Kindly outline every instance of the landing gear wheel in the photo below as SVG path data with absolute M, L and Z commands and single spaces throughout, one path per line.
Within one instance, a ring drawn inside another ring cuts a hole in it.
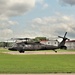
M 24 53 L 24 50 L 19 50 L 20 53 Z
M 54 52 L 57 53 L 57 51 Z

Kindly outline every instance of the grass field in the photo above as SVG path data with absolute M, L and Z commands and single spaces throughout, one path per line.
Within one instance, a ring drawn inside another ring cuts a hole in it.
M 6 52 L 9 50 L 3 49 L 1 47 L 0 52 L 0 73 L 11 73 L 9 74 L 16 73 L 20 73 L 18 74 L 23 73 L 75 73 L 75 55 L 70 55 L 72 54 L 68 55 L 15 55 L 5 54 L 1 52 Z

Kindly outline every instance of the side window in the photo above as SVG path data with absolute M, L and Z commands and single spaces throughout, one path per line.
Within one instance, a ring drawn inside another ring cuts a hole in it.
M 56 42 L 55 43 L 56 45 Z
M 47 43 L 50 44 L 50 42 Z

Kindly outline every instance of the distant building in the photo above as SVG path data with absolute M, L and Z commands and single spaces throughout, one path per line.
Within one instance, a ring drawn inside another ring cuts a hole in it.
M 58 42 L 59 44 L 58 40 L 44 40 L 40 42 L 40 43 L 48 45 L 51 45 L 58 46 Z
M 66 41 L 65 46 L 67 46 L 67 49 L 71 49 L 74 50 L 75 48 L 75 40 L 69 40 L 71 41 Z

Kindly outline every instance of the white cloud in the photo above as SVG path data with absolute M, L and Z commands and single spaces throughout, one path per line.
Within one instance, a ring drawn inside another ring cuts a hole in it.
M 44 9 L 48 8 L 49 5 L 44 1 L 46 0 L 36 0 L 36 3 L 38 3 L 42 5 L 42 9 Z
M 8 20 L 4 20 L 0 21 L 0 29 L 5 28 L 7 28 L 13 25 L 17 25 L 18 23 L 19 22 Z
M 2 29 L 4 30 L 0 30 L 0 41 L 3 40 L 7 39 L 12 37 L 13 33 L 14 32 L 10 29 Z
M 10 20 L 11 16 L 12 17 L 23 15 L 30 11 L 31 9 L 35 7 L 35 4 L 36 0 L 0 0 L 0 38 L 3 37 L 1 38 L 9 37 L 13 34 L 13 30 L 9 29 L 10 27 L 10 26 L 18 24 L 18 22 Z
M 75 0 L 59 0 L 60 2 L 64 4 L 75 5 Z
M 5 28 L 9 26 L 17 24 L 19 22 L 17 22 L 10 20 L 11 17 L 18 16 L 22 15 L 31 10 L 35 5 L 35 0 L 0 0 L 0 28 Z
M 41 4 L 44 3 L 44 0 L 36 0 L 36 2 Z
M 35 0 L 0 0 L 0 15 L 5 16 L 10 16 L 8 17 L 12 16 L 15 16 L 22 15 L 31 10 L 35 5 Z
M 49 8 L 47 7 L 50 6 L 46 3 L 43 5 L 43 9 Z
M 64 34 L 67 30 L 68 33 L 72 34 L 73 38 L 75 36 L 73 36 L 75 33 L 75 21 L 74 20 L 75 18 L 74 18 L 71 16 L 60 15 L 56 15 L 56 16 L 45 17 L 41 18 L 37 18 L 33 20 L 32 19 L 31 25 L 32 31 L 35 31 L 33 32 L 37 34 L 38 37 L 38 35 L 50 37 L 51 36 L 62 34 Z M 32 33 L 31 32 L 31 34 L 32 34 Z

